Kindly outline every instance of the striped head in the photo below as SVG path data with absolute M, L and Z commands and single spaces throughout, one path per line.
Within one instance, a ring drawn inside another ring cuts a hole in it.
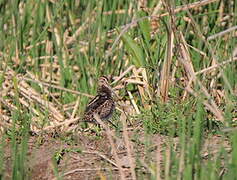
M 101 76 L 103 77 L 100 77 L 98 81 L 99 81 L 98 84 L 98 91 L 97 89 L 98 94 L 103 95 L 111 96 L 112 94 L 112 90 L 110 86 L 108 78 L 105 76 Z
M 102 85 L 106 86 L 109 86 L 109 82 L 107 81 L 109 81 L 107 77 L 105 76 L 101 76 L 99 79 L 99 84 L 98 82 L 99 87 L 104 86 Z

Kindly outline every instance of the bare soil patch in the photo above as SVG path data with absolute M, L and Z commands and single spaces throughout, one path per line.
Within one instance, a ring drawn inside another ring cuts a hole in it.
M 29 171 L 27 173 L 30 179 L 40 180 L 55 179 L 58 177 L 62 177 L 66 180 L 95 179 L 100 179 L 105 177 L 108 179 L 120 179 L 117 164 L 114 158 L 112 150 L 105 134 L 103 133 L 99 136 L 80 133 L 73 135 L 74 140 L 74 145 L 70 144 L 65 141 L 57 137 L 52 137 L 49 135 L 44 135 L 44 142 L 39 144 L 39 137 L 35 136 L 31 137 L 29 141 L 28 160 L 27 166 Z M 136 171 L 139 171 L 149 177 L 150 174 L 148 164 L 152 162 L 156 163 L 157 159 L 157 151 L 159 147 L 161 154 L 165 153 L 169 137 L 165 136 L 159 135 L 153 135 L 149 137 L 149 141 L 148 143 L 143 131 L 137 132 L 130 131 L 129 136 L 131 139 L 133 149 L 133 157 L 139 160 L 141 165 L 136 167 Z M 221 147 L 224 147 L 230 150 L 230 145 L 227 139 L 225 139 L 221 136 L 213 135 L 212 137 L 206 138 L 202 149 L 203 159 L 204 159 L 210 156 L 214 157 Z M 122 139 L 119 138 L 114 141 L 116 145 L 116 150 L 119 157 L 120 158 L 124 173 L 127 179 L 131 178 L 129 161 L 126 147 Z M 11 179 L 12 166 L 11 162 L 10 141 L 6 150 L 6 173 L 4 177 L 6 179 Z M 173 139 L 175 151 L 179 152 L 179 141 L 178 137 Z M 163 159 L 160 159 L 161 167 L 163 163 Z M 134 133 L 139 138 L 134 138 Z

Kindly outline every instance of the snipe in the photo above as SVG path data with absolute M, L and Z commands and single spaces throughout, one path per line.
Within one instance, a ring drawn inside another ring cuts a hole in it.
M 108 82 L 108 78 L 105 76 L 103 76 L 99 78 L 97 93 L 96 97 L 89 102 L 85 110 L 83 121 L 96 123 L 96 121 L 94 118 L 94 113 L 98 114 L 101 120 L 107 120 L 111 123 L 109 120 L 109 119 L 112 115 L 115 108 L 115 104 L 112 97 L 112 90 Z

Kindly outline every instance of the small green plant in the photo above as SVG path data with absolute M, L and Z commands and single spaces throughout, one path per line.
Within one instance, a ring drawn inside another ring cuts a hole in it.
M 177 135 L 179 128 L 181 128 L 181 122 L 185 119 L 191 118 L 192 120 L 192 115 L 195 110 L 195 105 L 193 101 L 189 102 L 186 104 L 184 103 L 180 104 L 172 100 L 165 104 L 158 101 L 154 103 L 150 110 L 144 111 L 141 116 L 140 118 L 138 115 L 138 119 L 142 119 L 144 126 L 145 130 L 149 133 L 158 133 L 166 135 L 170 134 Z
M 30 120 L 30 116 L 27 114 L 22 113 L 17 111 L 13 114 L 14 123 L 13 125 L 13 129 L 10 135 L 11 140 L 12 144 L 12 155 L 13 153 L 12 160 L 12 178 L 21 180 L 26 179 L 29 177 L 29 171 L 27 162 L 28 162 L 27 154 L 28 148 L 28 142 L 30 129 L 29 126 Z
M 237 78 L 236 57 L 232 56 L 237 43 L 235 36 L 236 16 L 236 4 L 234 0 L 224 1 L 200 1 L 196 0 L 188 1 L 161 1 L 153 0 L 136 2 L 129 0 L 103 0 L 95 1 L 81 0 L 59 1 L 15 0 L 7 1 L 1 0 L 0 5 L 0 126 L 1 130 L 0 147 L 0 180 L 5 179 L 5 174 L 11 174 L 11 179 L 31 179 L 28 169 L 30 163 L 28 163 L 29 139 L 38 140 L 37 147 L 47 142 L 44 133 L 49 134 L 53 131 L 57 131 L 57 140 L 71 146 L 79 145 L 73 137 L 72 132 L 61 132 L 60 130 L 69 125 L 63 123 L 76 119 L 80 121 L 89 97 L 96 94 L 97 78 L 102 75 L 110 75 L 114 81 L 121 77 L 117 82 L 111 84 L 116 90 L 129 111 L 138 113 L 136 121 L 142 122 L 140 127 L 135 126 L 129 127 L 129 133 L 136 135 L 134 143 L 139 142 L 141 134 L 145 134 L 147 142 L 140 142 L 147 147 L 146 152 L 140 152 L 147 155 L 145 164 L 138 157 L 135 166 L 137 178 L 146 179 L 204 179 L 236 179 L 237 149 L 237 142 L 236 129 L 237 123 L 236 86 Z M 53 157 L 54 167 L 54 174 L 59 180 L 62 170 L 57 164 L 63 158 L 63 154 L 75 150 L 69 148 L 58 150 Z M 160 153 L 161 167 L 158 167 L 154 160 L 154 155 L 157 145 L 153 137 L 163 138 L 163 134 L 167 138 Z M 96 127 L 95 131 L 97 136 L 90 132 L 84 136 L 90 136 L 89 141 L 103 140 L 103 129 Z M 121 139 L 122 125 L 119 113 L 115 115 L 116 135 Z M 216 149 L 204 151 L 209 136 L 213 136 L 211 143 Z M 5 150 L 10 156 L 10 173 L 6 171 Z M 40 133 L 40 137 L 35 137 L 28 135 L 35 130 Z M 161 103 L 159 94 L 168 99 L 166 103 Z M 112 169 L 111 179 L 115 179 Z M 138 151 L 134 156 L 139 157 Z M 222 140 L 215 143 L 218 138 Z

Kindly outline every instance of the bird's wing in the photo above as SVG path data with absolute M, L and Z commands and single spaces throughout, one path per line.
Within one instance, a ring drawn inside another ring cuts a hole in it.
M 99 109 L 99 113 L 101 114 L 99 114 L 102 119 L 106 119 L 110 118 L 110 117 L 112 114 L 115 107 L 114 103 L 112 99 L 109 99 L 103 103 Z
M 106 100 L 106 97 L 99 95 L 98 95 L 90 101 L 87 106 L 85 112 L 89 111 L 93 110 L 92 111 L 99 108 Z

